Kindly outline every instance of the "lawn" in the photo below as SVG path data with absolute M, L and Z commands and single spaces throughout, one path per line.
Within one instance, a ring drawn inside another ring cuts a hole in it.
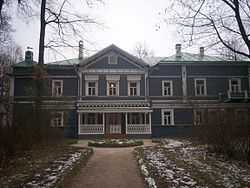
M 68 143 L 59 144 L 43 147 L 35 148 L 31 150 L 22 152 L 10 161 L 9 166 L 3 169 L 0 168 L 0 187 L 54 187 L 63 185 L 64 179 L 66 176 L 70 176 L 73 170 L 83 162 L 87 160 L 92 153 L 92 150 L 89 148 L 79 148 L 71 147 Z
M 224 157 L 208 151 L 207 147 L 203 145 L 198 145 L 186 140 L 164 139 L 159 145 L 148 147 L 143 147 L 136 149 L 137 158 L 142 172 L 150 187 L 165 187 L 190 187 L 194 188 L 207 187 L 223 187 L 227 188 L 250 187 L 250 166 L 243 162 L 229 160 Z

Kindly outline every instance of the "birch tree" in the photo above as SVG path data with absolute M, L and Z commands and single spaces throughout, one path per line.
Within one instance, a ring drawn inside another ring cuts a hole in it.
M 199 42 L 207 45 L 207 47 L 216 47 L 221 45 L 233 52 L 244 56 L 250 59 L 250 1 L 248 0 L 179 0 L 174 0 L 171 4 L 165 11 L 165 21 L 177 24 L 179 31 L 183 37 L 185 42 L 186 42 L 190 45 Z M 243 47 L 239 49 L 234 48 L 231 44 L 232 39 L 236 40 Z

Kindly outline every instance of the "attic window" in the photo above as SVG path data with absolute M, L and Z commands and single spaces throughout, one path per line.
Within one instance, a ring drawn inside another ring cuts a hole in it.
M 111 64 L 117 64 L 117 56 L 113 55 L 111 55 L 110 54 L 108 63 Z

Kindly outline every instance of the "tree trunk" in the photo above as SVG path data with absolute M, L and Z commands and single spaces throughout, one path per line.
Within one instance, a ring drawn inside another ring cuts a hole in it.
M 45 32 L 46 26 L 45 17 L 46 1 L 47 0 L 42 0 L 41 3 L 40 24 L 40 31 L 39 48 L 39 53 L 38 64 L 40 65 L 44 64 L 44 50 L 45 36 Z
M 2 14 L 2 10 L 4 2 L 4 0 L 0 0 L 0 22 L 1 20 L 2 16 L 1 18 Z

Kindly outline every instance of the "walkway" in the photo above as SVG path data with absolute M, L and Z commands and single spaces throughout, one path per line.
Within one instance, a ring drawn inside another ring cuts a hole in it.
M 127 188 L 145 188 L 146 186 L 142 177 L 141 177 L 139 169 L 136 160 L 133 155 L 133 148 L 94 148 L 94 154 L 90 159 L 85 167 L 81 169 L 80 174 L 73 178 L 70 188 Z M 150 145 L 150 141 L 146 141 L 146 145 Z

